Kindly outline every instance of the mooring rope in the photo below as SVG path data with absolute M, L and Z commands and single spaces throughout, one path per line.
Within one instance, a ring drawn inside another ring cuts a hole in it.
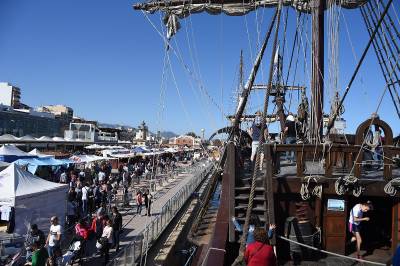
M 376 265 L 386 266 L 387 264 L 377 262 L 361 259 L 359 259 L 348 256 L 343 255 L 328 251 L 324 250 L 295 241 L 282 236 L 280 236 L 278 235 L 277 237 L 283 240 L 309 249 L 323 253 L 334 256 L 339 257 L 350 260 L 362 263 L 366 263 Z

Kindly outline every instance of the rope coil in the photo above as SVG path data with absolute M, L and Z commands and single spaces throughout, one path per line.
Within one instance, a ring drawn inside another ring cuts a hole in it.
M 309 187 L 311 181 L 312 181 L 316 184 L 318 184 L 318 182 L 320 179 L 320 177 L 316 176 L 306 176 L 304 179 L 307 181 L 303 183 L 301 187 L 300 194 L 303 200 L 305 200 L 305 201 L 311 198 L 311 196 L 315 196 L 321 199 L 322 199 L 322 195 L 323 189 L 322 185 L 315 185 L 310 194 Z
M 352 175 L 348 175 L 344 177 L 339 177 L 335 182 L 335 190 L 338 195 L 343 195 L 347 192 L 351 190 L 353 195 L 356 197 L 359 197 L 365 189 L 365 188 L 358 183 L 358 178 Z
M 395 178 L 391 180 L 385 185 L 384 190 L 385 193 L 391 196 L 395 196 L 397 193 L 397 189 L 394 185 L 393 187 L 393 183 L 398 182 L 400 182 L 400 178 Z

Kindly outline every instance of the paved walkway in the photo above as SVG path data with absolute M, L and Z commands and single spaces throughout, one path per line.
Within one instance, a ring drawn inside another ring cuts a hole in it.
M 183 172 L 170 179 L 162 186 L 158 186 L 156 192 L 153 192 L 153 203 L 151 209 L 152 216 L 145 216 L 145 208 L 142 209 L 142 215 L 136 213 L 136 205 L 133 199 L 129 202 L 129 207 L 124 207 L 118 208 L 123 216 L 123 231 L 120 237 L 120 250 L 123 250 L 125 246 L 133 241 L 146 227 L 149 224 L 161 213 L 162 208 L 170 198 L 172 198 L 177 192 L 194 178 L 200 171 L 193 173 L 189 172 L 192 169 L 197 165 L 202 165 L 207 161 L 202 161 L 194 165 L 187 167 L 188 172 Z M 91 258 L 86 260 L 85 265 L 101 265 L 102 261 L 97 255 Z M 110 261 L 114 258 L 116 254 L 115 249 L 111 249 L 110 252 Z M 148 188 L 148 184 L 141 181 L 141 185 L 135 186 L 135 190 L 139 187 Z M 89 245 L 94 246 L 94 243 L 89 243 Z

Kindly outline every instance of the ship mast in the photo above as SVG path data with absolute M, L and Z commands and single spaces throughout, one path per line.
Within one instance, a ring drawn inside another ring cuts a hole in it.
M 323 131 L 323 108 L 324 96 L 323 92 L 324 84 L 324 16 L 325 0 L 314 0 L 312 8 L 312 64 L 311 101 L 311 112 L 310 135 L 310 141 L 313 143 L 321 142 Z

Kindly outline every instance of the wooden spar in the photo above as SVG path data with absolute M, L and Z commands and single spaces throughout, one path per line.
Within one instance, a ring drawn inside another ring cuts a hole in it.
M 234 135 L 234 131 L 239 128 L 240 120 L 243 114 L 247 101 L 255 80 L 262 59 L 270 36 L 278 13 L 277 10 L 274 15 L 270 25 L 262 46 L 258 54 L 249 77 L 248 81 L 247 81 L 241 96 L 239 97 L 239 101 L 238 106 L 233 123 L 233 129 L 234 129 L 229 138 L 231 140 L 233 140 Z
M 322 127 L 323 112 L 323 102 L 324 62 L 324 1 L 320 0 L 315 0 L 312 12 L 312 75 L 311 90 L 312 94 L 311 107 L 310 138 L 313 142 L 320 142 L 322 139 L 322 132 L 323 126 Z

